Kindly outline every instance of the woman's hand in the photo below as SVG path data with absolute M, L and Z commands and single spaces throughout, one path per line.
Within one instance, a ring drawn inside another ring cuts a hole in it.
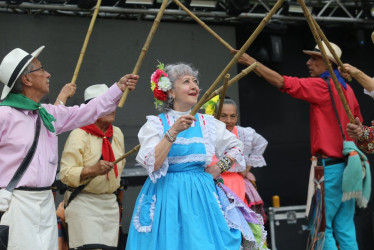
M 344 70 L 340 67 L 338 67 L 338 69 L 341 75 L 346 79 L 350 78 L 349 77 L 349 76 L 356 77 L 360 72 L 360 70 L 353 66 L 349 64 L 343 64 Z M 345 69 L 345 73 L 344 71 Z
M 169 130 L 170 134 L 175 138 L 181 132 L 190 128 L 193 122 L 197 120 L 196 119 L 194 116 L 190 115 L 186 115 L 179 117 Z
M 221 173 L 221 171 L 220 167 L 216 164 L 206 167 L 205 172 L 210 173 L 213 177 L 213 179 L 215 179 L 219 177 Z
M 249 172 L 251 168 L 251 166 L 246 166 L 246 169 L 242 172 L 239 173 L 244 177 L 246 177 Z

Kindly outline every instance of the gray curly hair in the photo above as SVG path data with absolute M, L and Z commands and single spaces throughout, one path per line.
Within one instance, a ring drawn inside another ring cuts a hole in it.
M 187 64 L 183 63 L 178 63 L 176 64 L 170 64 L 165 66 L 165 71 L 168 75 L 168 77 L 172 85 L 172 89 L 176 88 L 175 87 L 175 83 L 179 78 L 183 76 L 188 75 L 192 76 L 198 79 L 198 70 L 195 69 L 191 66 Z M 174 99 L 169 95 L 168 94 L 167 101 L 157 107 L 157 110 L 161 112 L 166 112 L 174 107 Z M 199 84 L 199 82 L 197 79 L 197 84 Z

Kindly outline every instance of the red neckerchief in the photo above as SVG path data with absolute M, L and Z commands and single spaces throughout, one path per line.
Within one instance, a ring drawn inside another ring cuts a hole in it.
M 103 138 L 102 149 L 102 154 L 103 160 L 111 162 L 115 162 L 115 159 L 112 147 L 110 142 L 108 138 L 111 138 L 113 135 L 113 128 L 112 124 L 110 124 L 106 133 L 105 134 L 94 124 L 93 124 L 80 128 L 90 134 Z M 117 165 L 118 164 L 114 165 L 114 170 L 115 176 L 117 179 L 118 175 L 118 170 Z M 108 177 L 108 172 L 107 175 Z

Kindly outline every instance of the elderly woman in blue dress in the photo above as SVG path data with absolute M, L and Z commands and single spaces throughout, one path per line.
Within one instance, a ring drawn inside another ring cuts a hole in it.
M 199 91 L 198 72 L 188 65 L 181 63 L 164 67 L 161 63 L 151 77 L 152 89 L 156 100 L 155 105 L 164 112 L 156 116 L 147 116 L 147 121 L 140 130 L 138 135 L 141 147 L 136 159 L 148 172 L 149 176 L 140 192 L 136 202 L 130 226 L 126 249 L 168 250 L 183 249 L 227 250 L 248 249 L 262 249 L 266 236 L 258 220 L 258 216 L 248 213 L 245 219 L 240 211 L 245 206 L 239 202 L 229 204 L 229 199 L 222 199 L 223 190 L 216 187 L 213 179 L 228 170 L 235 161 L 241 165 L 245 164 L 242 152 L 243 144 L 231 133 L 226 128 L 225 124 L 217 120 L 213 116 L 200 114 L 190 115 L 191 109 L 197 102 Z M 220 159 L 218 163 L 209 167 L 213 154 L 217 155 Z M 260 239 L 255 239 L 251 229 L 260 231 Z M 230 209 L 235 206 L 239 209 Z M 236 199 L 231 196 L 231 201 Z

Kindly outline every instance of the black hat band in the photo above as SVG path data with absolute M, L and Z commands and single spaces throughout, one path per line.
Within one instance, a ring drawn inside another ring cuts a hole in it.
M 30 55 L 25 56 L 19 63 L 13 72 L 8 82 L 7 86 L 10 88 L 11 88 L 12 84 L 16 79 L 18 75 L 29 59 L 32 58 L 32 55 L 28 54 Z

